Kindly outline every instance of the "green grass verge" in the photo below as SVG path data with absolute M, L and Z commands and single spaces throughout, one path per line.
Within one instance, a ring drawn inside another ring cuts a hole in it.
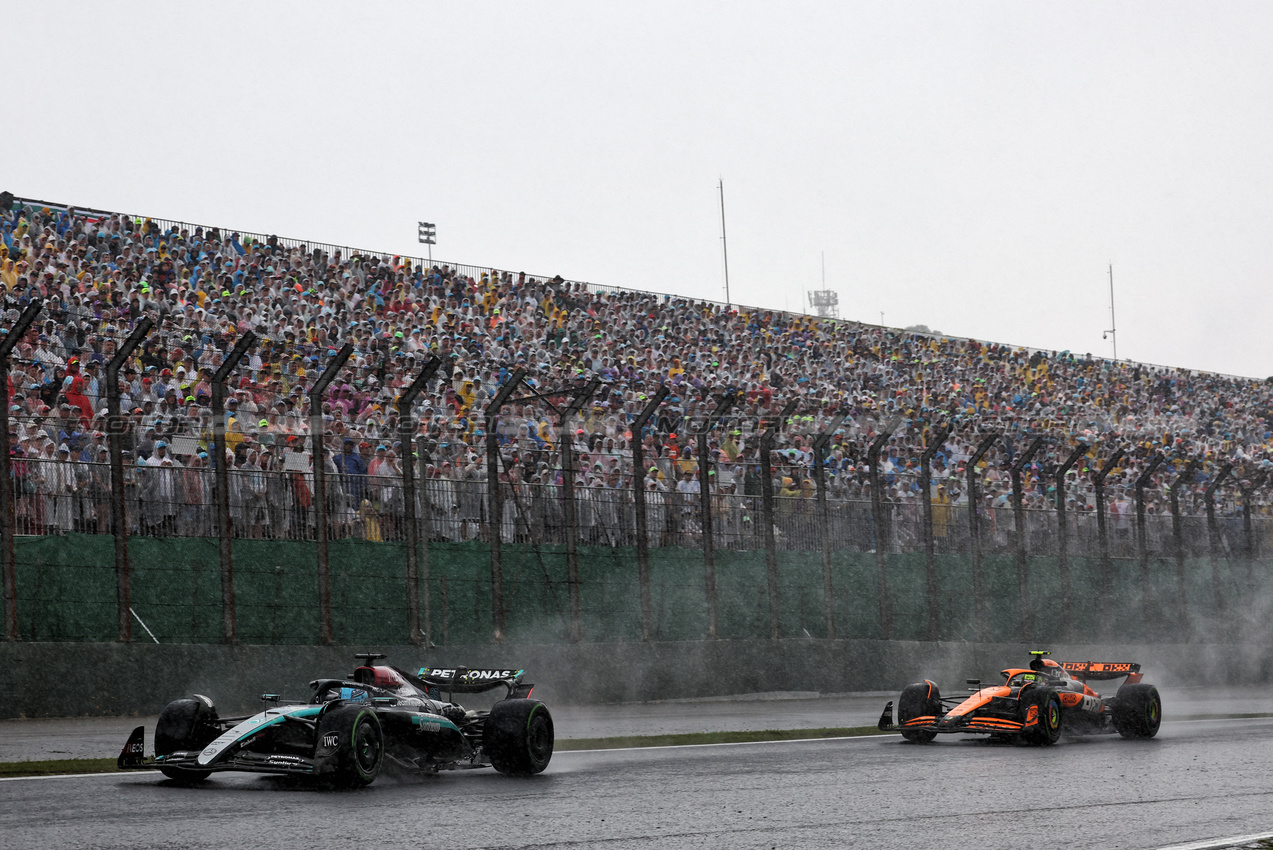
M 846 727 L 797 730 L 774 730 L 696 733 L 598 738 L 559 739 L 555 742 L 555 751 L 575 751 L 597 749 L 651 747 L 683 745 L 777 741 L 860 736 L 879 733 L 875 727 Z M 115 758 L 96 759 L 70 759 L 39 761 L 0 762 L 0 777 L 27 777 L 57 775 L 105 773 L 118 772 Z
M 1165 717 L 1164 719 L 1177 720 L 1222 720 L 1245 719 L 1265 719 L 1273 717 L 1273 712 L 1251 712 L 1247 713 L 1207 713 Z
M 0 763 L 0 777 L 11 777 L 101 773 L 118 772 L 117 761 L 114 757 L 99 759 L 63 759 L 55 760 L 8 762 Z

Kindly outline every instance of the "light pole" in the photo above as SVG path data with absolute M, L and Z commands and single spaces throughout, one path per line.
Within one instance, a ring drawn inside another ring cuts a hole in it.
M 725 211 L 723 191 L 723 178 L 721 178 L 718 185 L 720 197 L 721 212 L 722 244 L 724 266 L 725 288 L 725 295 L 727 305 L 731 303 L 730 294 L 728 268 L 728 260 L 726 234 L 725 223 Z
M 1113 357 L 1116 362 L 1117 360 L 1116 325 L 1114 303 L 1114 287 L 1112 273 L 1112 262 L 1109 266 L 1110 298 L 1111 328 L 1103 332 L 1102 336 L 1103 340 L 1108 338 L 1112 340 L 1113 350 Z
M 436 227 L 434 223 L 422 222 L 418 222 L 418 239 L 419 243 L 428 245 L 428 262 L 430 269 L 432 266 L 431 248 L 436 243 Z

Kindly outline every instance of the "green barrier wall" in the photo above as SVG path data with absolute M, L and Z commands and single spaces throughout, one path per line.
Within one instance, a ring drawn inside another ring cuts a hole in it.
M 1188 560 L 1184 569 L 1185 606 L 1180 601 L 1181 578 L 1174 560 L 1155 559 L 1144 576 L 1137 561 L 1114 561 L 1107 583 L 1097 559 L 1073 558 L 1070 567 L 1072 637 L 1106 640 L 1180 639 L 1181 635 L 1227 623 L 1236 640 L 1263 621 L 1254 608 L 1269 569 L 1265 562 Z M 118 630 L 112 538 L 106 536 L 70 535 L 16 540 L 19 628 L 22 639 L 40 641 L 113 641 Z M 1021 608 L 1016 557 L 988 554 L 982 561 L 984 628 L 978 627 L 970 557 L 938 556 L 936 605 L 940 641 L 1064 640 L 1064 584 L 1056 558 L 1031 556 L 1027 564 L 1029 605 Z M 223 635 L 220 574 L 216 539 L 130 539 L 135 640 L 167 643 L 217 643 Z M 245 644 L 316 644 L 319 631 L 314 543 L 238 539 L 234 544 L 238 638 Z M 334 642 L 347 645 L 402 644 L 408 640 L 403 544 L 337 540 L 330 545 Z M 430 544 L 428 579 L 421 578 L 421 600 L 428 599 L 429 638 L 437 645 L 481 645 L 493 642 L 490 561 L 485 543 Z M 508 544 L 503 549 L 507 640 L 517 643 L 555 644 L 568 640 L 570 598 L 563 547 Z M 635 550 L 584 546 L 579 550 L 581 623 L 585 642 L 635 641 L 642 634 Z M 660 641 L 700 640 L 707 634 L 707 596 L 702 551 L 660 547 L 649 555 L 654 638 Z M 764 552 L 717 551 L 718 637 L 733 640 L 768 639 L 770 614 Z M 867 640 L 882 637 L 876 555 L 835 552 L 832 561 L 837 638 Z M 820 553 L 778 552 L 780 638 L 826 637 Z M 930 611 L 923 555 L 886 555 L 893 640 L 927 640 Z

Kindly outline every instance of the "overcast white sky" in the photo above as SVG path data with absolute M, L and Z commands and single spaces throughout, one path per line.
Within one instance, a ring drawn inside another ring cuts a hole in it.
M 799 310 L 807 290 L 820 288 L 821 260 L 845 318 L 903 326 L 922 323 L 952 335 L 1110 355 L 1107 264 L 1113 263 L 1120 357 L 1260 377 L 1273 374 L 1273 340 L 1268 334 L 1273 237 L 1273 4 L 1213 2 L 703 3 L 73 3 L 22 4 L 5 14 L 4 186 L 17 195 L 417 255 L 416 221 L 437 222 L 436 259 L 724 300 L 717 180 L 724 179 L 733 302 Z

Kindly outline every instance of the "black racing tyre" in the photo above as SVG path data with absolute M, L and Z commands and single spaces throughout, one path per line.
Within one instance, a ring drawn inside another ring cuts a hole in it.
M 548 708 L 541 701 L 530 699 L 507 699 L 496 702 L 485 720 L 483 730 L 483 747 L 494 768 L 502 774 L 528 776 L 542 772 L 550 761 L 554 746 L 554 724 Z
M 347 704 L 335 706 L 321 717 L 316 731 L 315 776 L 336 786 L 354 788 L 371 784 L 379 775 L 384 759 L 384 735 L 379 719 L 374 710 L 364 705 Z
M 1123 738 L 1151 738 L 1156 735 L 1161 725 L 1162 713 L 1161 699 L 1155 686 L 1147 684 L 1125 684 L 1117 691 L 1112 710 L 1112 721 L 1115 728 Z
M 1038 721 L 1021 732 L 1021 739 L 1027 743 L 1039 745 L 1053 745 L 1060 739 L 1063 717 L 1061 703 L 1057 691 L 1035 685 L 1026 687 L 1019 693 L 1020 719 L 1022 723 L 1030 723 L 1033 715 Z
M 168 704 L 161 713 L 156 727 L 155 738 L 155 754 L 159 756 L 181 751 L 200 751 L 217 737 L 219 730 L 216 724 L 217 715 L 214 707 L 200 699 L 179 699 Z M 172 767 L 160 767 L 161 772 L 166 776 L 177 781 L 191 783 L 203 782 L 211 772 Z
M 931 716 L 936 719 L 944 713 L 938 686 L 933 682 L 927 680 L 906 686 L 898 699 L 897 721 L 898 725 L 919 717 Z M 901 734 L 905 740 L 917 743 L 929 743 L 937 736 L 935 731 L 919 729 L 902 729 Z

